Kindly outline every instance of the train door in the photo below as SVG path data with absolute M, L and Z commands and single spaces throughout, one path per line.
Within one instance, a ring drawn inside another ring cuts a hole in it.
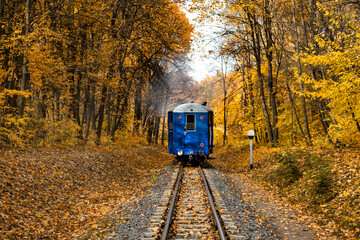
M 209 134 L 208 132 L 209 140 L 209 153 L 213 153 L 214 142 L 214 138 L 213 121 L 213 112 L 209 112 L 208 117 L 209 115 L 209 123 L 208 128 Z
M 196 115 L 194 114 L 186 114 L 186 118 L 185 129 L 184 133 L 185 137 L 184 141 L 185 145 L 185 151 L 188 151 L 195 150 L 198 140 L 198 135 L 196 131 Z
M 168 116 L 168 153 L 173 153 L 173 114 L 172 112 L 170 113 L 169 111 Z

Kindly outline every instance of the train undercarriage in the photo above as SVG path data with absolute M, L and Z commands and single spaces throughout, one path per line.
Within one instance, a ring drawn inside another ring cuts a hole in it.
M 188 155 L 179 155 L 179 153 L 176 157 L 176 160 L 179 162 L 185 163 L 183 164 L 189 163 L 193 166 L 198 166 L 200 163 L 205 161 L 205 160 L 209 157 L 201 153 L 195 153 L 195 154 L 190 152 Z

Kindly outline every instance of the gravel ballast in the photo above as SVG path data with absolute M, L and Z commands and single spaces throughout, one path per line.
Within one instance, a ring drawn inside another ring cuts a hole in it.
M 139 196 L 134 197 L 129 201 L 127 202 L 117 211 L 123 221 L 114 229 L 112 234 L 105 239 L 130 240 L 141 239 L 147 227 L 151 217 L 158 204 L 163 193 L 167 187 L 167 183 L 174 172 L 173 166 L 169 166 L 162 170 L 156 177 L 154 185 L 149 189 L 145 192 Z
M 159 202 L 166 188 L 171 176 L 174 172 L 174 168 L 170 166 L 160 172 L 153 186 L 143 194 L 133 198 L 122 206 L 118 211 L 121 217 L 124 221 L 113 230 L 113 234 L 107 237 L 107 239 L 141 239 L 144 235 L 149 224 L 150 219 Z M 244 200 L 241 195 L 232 185 L 227 179 L 226 176 L 215 168 L 207 168 L 207 176 L 211 177 L 217 189 L 225 203 L 227 208 L 231 214 L 232 219 L 238 230 L 237 235 L 242 237 L 238 239 L 276 239 L 273 235 L 271 230 L 264 223 L 264 219 L 256 213 L 256 211 L 248 204 Z
M 273 235 L 272 230 L 266 226 L 265 222 L 263 217 L 259 215 L 253 207 L 245 202 L 240 193 L 234 188 L 232 183 L 228 181 L 226 176 L 215 168 L 207 168 L 206 171 L 207 177 L 210 178 L 225 204 L 227 209 L 230 213 L 232 221 L 233 221 L 237 228 L 237 233 L 235 234 L 241 238 L 238 239 L 268 239 L 266 240 L 276 239 Z

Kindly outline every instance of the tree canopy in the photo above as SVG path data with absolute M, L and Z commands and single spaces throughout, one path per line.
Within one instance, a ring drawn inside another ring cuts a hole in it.
M 277 0 L 247 1 L 238 0 L 232 1 L 220 1 L 214 0 L 203 4 L 199 1 L 193 1 L 192 9 L 202 10 L 203 14 L 200 20 L 215 16 L 223 23 L 223 30 L 218 33 L 223 36 L 218 55 L 230 57 L 235 65 L 232 75 L 237 77 L 228 80 L 227 85 L 220 83 L 221 76 L 214 79 L 209 79 L 199 85 L 204 89 L 203 97 L 207 95 L 209 81 L 223 89 L 212 98 L 217 112 L 228 111 L 224 120 L 218 119 L 219 124 L 230 122 L 230 131 L 235 130 L 237 135 L 245 135 L 248 128 L 256 129 L 257 141 L 264 143 L 271 142 L 273 146 L 281 142 L 291 144 L 301 143 L 322 145 L 326 142 L 339 146 L 359 146 L 360 133 L 359 96 L 359 33 L 359 14 L 360 6 L 358 2 L 342 0 L 333 1 L 311 0 L 293 0 L 289 1 Z M 227 95 L 222 94 L 227 87 Z M 211 9 L 223 9 L 217 11 Z
M 6 146 L 45 143 L 51 139 L 55 141 L 65 141 L 70 135 L 86 141 L 92 139 L 99 145 L 106 130 L 106 136 L 114 139 L 118 129 L 148 129 L 149 140 L 153 140 L 156 134 L 161 114 L 159 110 L 169 93 L 169 82 L 177 62 L 184 61 L 190 48 L 193 27 L 177 4 L 168 0 L 114 0 L 110 1 L 82 0 L 71 1 L 65 0 L 30 0 L 24 1 L 0 0 L 0 42 L 1 46 L 0 59 L 1 68 L 0 73 L 0 129 L 1 145 Z M 135 117 L 131 114 L 134 108 L 138 111 Z

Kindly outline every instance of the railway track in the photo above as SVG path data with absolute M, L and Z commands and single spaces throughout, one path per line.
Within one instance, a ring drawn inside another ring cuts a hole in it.
M 148 230 L 145 234 L 147 236 L 142 240 L 152 240 L 159 239 L 163 240 L 170 239 L 203 239 L 210 240 L 239 239 L 234 235 L 230 235 L 235 232 L 236 228 L 232 221 L 220 196 L 216 190 L 209 186 L 209 182 L 206 178 L 206 175 L 201 167 L 196 168 L 192 167 L 185 167 L 181 165 L 177 175 L 169 184 L 173 190 L 171 191 L 165 191 L 164 196 L 152 218 Z M 212 193 L 214 191 L 215 199 Z

